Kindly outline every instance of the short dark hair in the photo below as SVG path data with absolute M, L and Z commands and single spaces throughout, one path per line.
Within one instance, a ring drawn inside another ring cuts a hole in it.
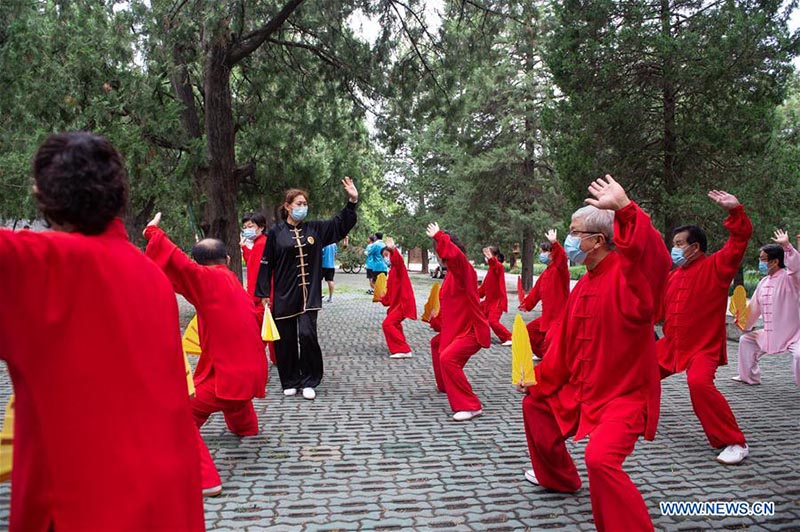
M 93 235 L 101 234 L 113 219 L 124 214 L 128 199 L 128 179 L 121 155 L 106 139 L 88 132 L 78 131 L 51 135 L 39 148 L 33 160 L 33 174 L 36 187 L 35 197 L 38 207 L 48 222 L 64 225 L 69 224 L 79 233 Z
M 457 247 L 466 255 L 467 251 L 465 246 L 455 234 L 446 231 L 442 231 L 448 235 L 452 243 Z
M 500 263 L 503 263 L 505 258 L 503 254 L 500 251 L 498 246 L 489 246 L 489 249 L 493 256 L 495 256 Z
M 228 255 L 225 245 L 221 240 L 212 238 L 206 238 L 196 243 L 191 250 L 191 256 L 199 265 L 211 265 L 226 264 Z
M 543 242 L 539 245 L 541 251 L 550 252 L 552 248 L 551 243 L 549 242 Z
M 784 259 L 784 249 L 780 245 L 776 244 L 768 244 L 760 248 L 760 252 L 764 252 L 768 258 L 768 262 L 772 260 L 778 259 L 778 264 L 779 268 L 785 268 Z
M 375 242 L 377 240 L 374 234 L 373 235 L 369 235 L 368 240 L 370 242 Z
M 247 213 L 242 217 L 241 222 L 243 224 L 247 222 L 251 222 L 255 224 L 260 228 L 265 229 L 267 224 L 266 218 L 263 214 L 259 213 Z
M 693 225 L 683 225 L 673 230 L 673 237 L 678 234 L 684 232 L 688 233 L 687 240 L 686 238 L 688 244 L 693 244 L 698 243 L 701 252 L 707 252 L 707 238 L 706 234 L 699 226 Z
M 376 239 L 381 240 L 383 237 L 383 233 L 381 232 L 376 232 L 375 235 Z

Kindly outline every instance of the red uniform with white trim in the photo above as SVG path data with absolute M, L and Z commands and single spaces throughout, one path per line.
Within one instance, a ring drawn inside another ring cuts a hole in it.
M 204 523 L 197 443 L 189 405 L 175 296 L 168 280 L 157 266 L 128 241 L 123 221 L 115 218 L 101 234 L 94 236 L 62 232 L 0 231 L 0 357 L 7 362 L 16 397 L 10 523 L 10 531 L 129 531 L 152 530 L 203 531 Z
M 523 310 L 530 311 L 541 301 L 542 307 L 542 313 L 540 317 L 527 324 L 531 345 L 534 354 L 540 357 L 544 356 L 550 343 L 549 331 L 557 329 L 563 313 L 569 293 L 570 276 L 566 254 L 562 246 L 557 242 L 551 243 L 550 262 L 522 303 Z
M 196 436 L 201 453 L 202 485 L 204 489 L 219 485 L 221 481 L 209 453 L 199 433 L 199 429 L 213 412 L 222 411 L 229 429 L 241 437 L 258 434 L 258 422 L 252 403 L 253 397 L 264 397 L 268 374 L 268 367 L 255 307 L 235 275 L 225 265 L 205 266 L 197 264 L 171 242 L 160 228 L 151 226 L 146 229 L 145 236 L 149 240 L 146 252 L 164 271 L 172 282 L 175 290 L 186 298 L 197 310 L 199 335 L 202 352 L 194 374 L 196 394 L 191 403 L 197 430 Z
M 402 256 L 397 249 L 393 249 L 390 254 L 391 269 L 387 281 L 387 290 L 380 302 L 387 307 L 387 316 L 383 322 L 382 326 L 389 350 L 391 354 L 411 352 L 402 328 L 402 321 L 406 319 L 417 320 L 417 313 L 415 297 L 407 269 Z
M 730 210 L 724 224 L 729 232 L 729 237 L 722 249 L 710 255 L 702 256 L 686 266 L 677 267 L 671 272 L 667 285 L 663 311 L 664 335 L 657 343 L 658 355 L 662 378 L 685 370 L 693 408 L 712 447 L 718 448 L 730 445 L 745 445 L 745 438 L 726 399 L 713 384 L 717 368 L 727 363 L 725 315 L 729 288 L 743 258 L 753 228 L 742 205 Z
M 497 336 L 502 343 L 511 340 L 511 333 L 500 321 L 502 314 L 508 311 L 508 301 L 505 280 L 505 269 L 500 261 L 495 257 L 491 257 L 488 261 L 489 270 L 483 281 L 479 287 L 479 297 L 484 299 L 481 303 L 484 314 L 486 316 L 491 329 Z
M 534 472 L 541 486 L 558 491 L 571 492 L 580 488 L 581 480 L 565 445 L 565 439 L 573 434 L 576 439 L 590 437 L 585 453 L 594 521 L 598 531 L 653 530 L 649 514 L 640 493 L 622 468 L 622 463 L 632 453 L 638 436 L 654 439 L 660 404 L 660 385 L 653 333 L 657 296 L 664 288 L 671 261 L 660 235 L 652 225 L 650 219 L 634 202 L 615 212 L 614 237 L 616 248 L 582 277 L 569 296 L 562 322 L 546 357 L 536 368 L 537 384 L 529 388 L 529 394 L 523 401 L 523 417 Z
M 439 352 L 438 363 L 444 388 L 453 411 L 473 411 L 481 409 L 481 403 L 469 384 L 463 369 L 470 357 L 479 351 L 481 347 L 490 347 L 490 332 L 488 322 L 482 311 L 478 295 L 477 274 L 461 250 L 451 242 L 450 237 L 441 230 L 433 238 L 436 242 L 436 253 L 446 262 L 448 270 L 446 279 L 440 291 L 440 314 L 441 332 L 439 336 Z M 434 360 L 434 367 L 438 364 Z

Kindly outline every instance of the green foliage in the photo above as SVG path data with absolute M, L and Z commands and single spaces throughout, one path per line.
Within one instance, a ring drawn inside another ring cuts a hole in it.
M 586 183 L 606 172 L 616 175 L 665 232 L 682 223 L 694 223 L 708 228 L 711 242 L 724 242 L 725 233 L 720 224 L 725 214 L 710 205 L 704 194 L 709 189 L 724 189 L 740 196 L 751 213 L 775 211 L 764 204 L 776 205 L 786 190 L 796 191 L 797 165 L 776 136 L 775 107 L 781 104 L 800 40 L 787 30 L 787 19 L 795 3 L 783 6 L 781 2 L 726 2 L 704 3 L 681 0 L 613 2 L 585 2 L 570 0 L 555 4 L 554 30 L 547 58 L 555 80 L 565 96 L 548 120 L 553 137 L 556 166 L 573 199 L 578 202 L 585 194 Z

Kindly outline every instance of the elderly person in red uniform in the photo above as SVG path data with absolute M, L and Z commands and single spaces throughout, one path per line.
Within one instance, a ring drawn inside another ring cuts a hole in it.
M 478 296 L 477 274 L 465 256 L 465 250 L 458 240 L 440 229 L 437 223 L 431 223 L 427 229 L 427 235 L 436 241 L 436 252 L 440 260 L 448 269 L 447 277 L 441 288 L 439 322 L 441 329 L 439 336 L 438 357 L 433 354 L 434 368 L 438 365 L 442 384 L 454 413 L 453 417 L 454 421 L 466 421 L 483 414 L 481 402 L 473 391 L 463 369 L 471 356 L 478 352 L 481 348 L 490 346 L 490 332 L 488 322 L 482 310 Z
M 533 353 L 537 359 L 543 357 L 551 341 L 551 331 L 556 332 L 569 294 L 570 275 L 566 255 L 563 248 L 557 241 L 557 232 L 553 228 L 546 233 L 547 243 L 541 245 L 540 261 L 548 266 L 537 280 L 533 288 L 525 298 L 519 309 L 525 311 L 531 311 L 541 301 L 542 307 L 541 316 L 527 324 L 527 328 Z
M 502 345 L 511 346 L 511 333 L 500 321 L 502 314 L 508 311 L 508 301 L 505 280 L 505 269 L 503 265 L 504 258 L 497 246 L 489 246 L 482 250 L 487 262 L 489 269 L 483 281 L 479 287 L 479 297 L 482 298 L 481 305 L 491 329 L 498 337 Z
M 178 293 L 184 296 L 197 310 L 200 344 L 202 352 L 194 374 L 196 392 L 191 404 L 197 430 L 197 439 L 201 455 L 201 479 L 204 496 L 216 496 L 222 492 L 221 480 L 208 450 L 199 433 L 199 429 L 213 412 L 222 411 L 228 428 L 240 437 L 258 434 L 258 420 L 252 404 L 252 397 L 264 397 L 268 374 L 268 368 L 255 307 L 236 276 L 228 267 L 230 259 L 223 242 L 215 239 L 203 239 L 192 248 L 193 262 L 171 241 L 160 227 L 161 212 L 145 228 L 144 235 L 148 240 L 146 254 L 162 268 Z
M 392 238 L 386 237 L 385 242 L 386 246 L 382 252 L 383 258 L 390 260 L 390 267 L 386 293 L 381 299 L 381 303 L 387 307 L 387 316 L 382 324 L 383 330 L 390 353 L 390 358 L 396 359 L 403 358 L 411 358 L 413 354 L 403 332 L 402 323 L 404 319 L 417 320 L 417 313 L 415 296 L 405 263 Z
M 259 322 L 263 322 L 264 314 L 264 307 L 262 298 L 256 296 L 255 293 L 260 265 L 266 242 L 266 230 L 267 222 L 265 216 L 260 213 L 249 213 L 242 217 L 242 238 L 240 245 L 245 263 L 247 275 L 246 279 L 247 285 L 247 292 L 251 297 L 256 308 Z M 276 361 L 274 342 L 268 342 L 270 360 L 274 365 Z
M 714 381 L 717 368 L 727 363 L 725 318 L 729 288 L 744 256 L 753 226 L 736 197 L 724 191 L 711 190 L 707 196 L 729 213 L 723 225 L 729 230 L 729 237 L 723 248 L 707 256 L 707 238 L 702 229 L 691 224 L 674 229 L 672 258 L 677 267 L 670 274 L 666 290 L 663 313 L 664 335 L 657 345 L 662 378 L 685 371 L 693 408 L 713 448 L 724 448 L 717 458 L 719 462 L 728 465 L 737 464 L 746 458 L 749 453 L 745 438 L 726 399 L 715 386 Z
M 654 530 L 648 511 L 640 493 L 622 468 L 623 461 L 632 453 L 639 436 L 654 439 L 660 404 L 660 385 L 653 332 L 656 296 L 663 289 L 670 266 L 669 256 L 661 238 L 648 217 L 627 195 L 625 190 L 609 175 L 588 187 L 593 199 L 586 200 L 590 205 L 574 212 L 564 248 L 571 261 L 586 265 L 587 271 L 570 294 L 560 328 L 546 357 L 536 367 L 537 384 L 529 387 L 523 403 L 524 423 L 533 469 L 525 474 L 528 481 L 555 491 L 575 492 L 582 484 L 573 461 L 566 449 L 565 439 L 573 434 L 576 439 L 590 438 L 585 453 L 594 522 L 599 531 Z
M 204 530 L 198 451 L 189 405 L 175 296 L 165 274 L 129 242 L 122 219 L 128 195 L 128 181 L 120 154 L 104 139 L 84 131 L 50 136 L 39 149 L 34 160 L 34 196 L 43 215 L 55 231 L 41 233 L 0 231 L 0 355 L 7 363 L 15 393 L 15 424 L 10 521 L 10 531 L 94 530 L 113 531 L 164 530 Z

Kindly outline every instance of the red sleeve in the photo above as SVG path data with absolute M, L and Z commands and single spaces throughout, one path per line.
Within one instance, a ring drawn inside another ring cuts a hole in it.
M 550 259 L 551 257 L 551 266 L 549 267 L 555 268 L 556 276 L 556 280 L 561 280 L 561 282 L 566 282 L 568 287 L 570 277 L 568 261 L 565 251 L 559 242 L 553 242 L 551 245 Z
M 202 292 L 201 276 L 203 267 L 194 262 L 173 243 L 169 239 L 166 234 L 160 227 L 150 226 L 146 228 L 144 236 L 148 240 L 146 255 L 154 261 L 165 273 L 172 283 L 175 291 L 182 295 L 193 305 L 197 306 Z
M 730 210 L 724 224 L 729 233 L 729 237 L 722 249 L 711 255 L 717 276 L 721 283 L 727 286 L 731 283 L 740 265 L 747 247 L 748 242 L 753 230 L 752 225 L 742 205 Z
M 429 321 L 429 323 L 432 329 L 436 332 L 441 332 L 441 320 L 439 316 L 439 314 L 436 315 L 431 317 Z
M 488 279 L 489 279 L 491 275 L 491 271 L 489 270 L 481 283 L 478 288 L 478 296 L 482 299 L 486 297 L 486 283 Z
M 630 297 L 621 298 L 622 313 L 635 320 L 646 320 L 654 323 L 671 266 L 671 258 L 661 235 L 654 227 L 648 215 L 641 210 L 635 202 L 631 202 L 628 206 L 616 212 L 614 222 L 614 242 L 621 259 L 620 266 L 625 275 Z
M 471 266 L 463 252 L 455 245 L 451 241 L 450 236 L 440 230 L 433 238 L 436 242 L 436 251 L 439 256 L 447 262 L 448 274 L 453 274 L 460 279 L 464 279 L 466 273 Z
M 242 256 L 246 264 L 249 260 L 250 255 L 252 251 L 251 249 L 246 246 L 241 246 Z

